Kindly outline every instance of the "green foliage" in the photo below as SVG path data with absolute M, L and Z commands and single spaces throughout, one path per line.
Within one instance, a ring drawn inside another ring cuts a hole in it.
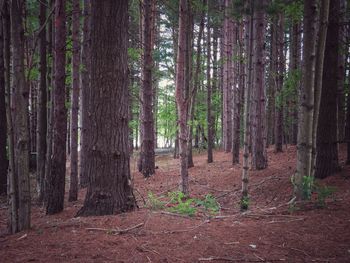
M 241 210 L 247 210 L 249 206 L 249 203 L 250 201 L 248 196 L 246 196 L 242 198 L 240 202 L 240 206 Z
M 298 93 L 298 89 L 300 84 L 302 73 L 301 75 L 301 70 L 297 69 L 298 70 L 293 70 L 288 73 L 284 79 L 282 90 L 277 94 L 276 98 L 276 102 L 275 102 L 277 107 L 286 106 L 288 101 L 289 101 L 293 98 L 296 98 Z
M 220 208 L 220 206 L 216 199 L 213 195 L 209 194 L 207 194 L 203 200 L 197 199 L 195 201 L 197 205 L 204 207 L 206 211 L 207 211 L 211 214 L 215 214 L 219 212 Z
M 177 192 L 170 192 L 168 195 L 171 204 L 176 204 L 176 205 L 168 209 L 171 212 L 192 216 L 196 213 L 196 209 L 193 205 L 194 201 L 194 199 L 190 198 L 186 198 L 184 194 L 180 191 L 175 191 Z
M 147 199 L 148 207 L 152 210 L 159 210 L 164 209 L 165 203 L 162 201 L 156 196 L 151 192 L 148 192 L 148 201 Z
M 302 199 L 305 200 L 310 200 L 314 189 L 314 177 L 312 176 L 304 176 L 302 180 L 302 186 L 301 184 L 302 194 Z
M 317 193 L 317 202 L 319 207 L 325 207 L 325 202 L 327 198 L 334 196 L 335 191 L 336 193 L 336 189 L 335 187 L 327 186 L 321 186 L 316 184 L 315 187 L 317 188 L 315 189 Z

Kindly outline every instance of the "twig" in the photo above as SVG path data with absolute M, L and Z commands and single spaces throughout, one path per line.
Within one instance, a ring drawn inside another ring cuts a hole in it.
M 287 223 L 291 222 L 304 220 L 304 218 L 299 218 L 290 220 L 278 221 L 273 221 L 275 220 L 267 222 L 267 224 L 278 223 Z
M 168 231 L 164 231 L 164 233 L 170 234 L 175 233 L 179 233 L 191 231 L 198 228 L 203 225 L 211 221 L 207 220 L 206 220 L 201 223 L 197 225 L 186 229 L 180 230 L 174 230 Z
M 261 258 L 260 260 L 256 259 L 237 258 L 221 257 L 210 257 L 208 258 L 199 258 L 198 261 L 221 261 L 238 262 L 267 262 L 282 261 L 286 261 L 286 259 L 265 259 Z
M 162 211 L 159 213 L 166 215 L 185 218 L 191 218 L 189 216 L 180 214 L 174 213 L 163 211 Z
M 95 231 L 102 231 L 107 232 L 118 235 L 119 234 L 124 234 L 128 232 L 137 228 L 143 227 L 144 223 L 139 223 L 141 224 L 138 224 L 134 226 L 124 229 L 119 230 L 117 229 L 112 229 L 96 228 L 86 228 L 86 230 Z

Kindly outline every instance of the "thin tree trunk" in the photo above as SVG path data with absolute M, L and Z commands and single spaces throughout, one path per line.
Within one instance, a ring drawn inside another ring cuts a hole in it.
M 0 173 L 0 195 L 6 194 L 7 190 L 7 171 L 8 163 L 6 146 L 7 148 L 7 125 L 6 116 L 7 112 L 6 108 L 5 93 L 6 88 L 5 83 L 5 76 L 4 53 L 4 43 L 3 20 L 3 10 L 0 10 L 1 14 L 0 21 L 0 168 L 1 166 Z
M 131 183 L 129 159 L 129 137 L 128 117 L 129 105 L 127 49 L 128 41 L 128 1 L 101 0 L 91 0 L 91 87 L 90 98 L 92 111 L 90 116 L 91 126 L 87 148 L 86 160 L 89 182 L 84 204 L 77 216 L 102 215 L 115 214 L 133 210 L 136 205 Z
M 65 72 L 65 63 L 66 31 L 66 13 L 65 9 L 66 5 L 66 0 L 56 0 L 55 4 L 56 8 L 55 17 L 55 64 L 54 89 L 53 93 L 54 101 L 53 126 L 51 169 L 48 179 L 48 197 L 46 211 L 47 214 L 54 214 L 63 210 L 65 189 L 66 161 L 67 120 L 67 111 L 65 103 L 66 99 Z
M 79 80 L 80 54 L 80 0 L 73 0 L 72 21 L 72 36 L 73 48 L 72 71 L 73 82 L 72 84 L 71 123 L 70 128 L 71 126 L 70 159 L 71 168 L 70 173 L 70 185 L 68 201 L 76 201 L 78 198 L 78 124 L 79 102 L 80 85 Z
M 81 55 L 81 60 L 82 68 L 80 76 L 81 108 L 80 106 L 81 118 L 81 132 L 80 145 L 81 143 L 80 152 L 80 176 L 79 174 L 80 187 L 87 187 L 88 181 L 87 172 L 87 168 L 88 164 L 86 163 L 87 151 L 87 146 L 89 142 L 88 136 L 89 126 L 89 120 L 91 115 L 90 104 L 90 79 L 91 65 L 90 61 L 91 55 L 91 47 L 90 49 L 91 41 L 90 37 L 91 25 L 91 0 L 84 0 L 83 15 L 84 19 L 83 26 L 83 35 Z
M 212 95 L 211 70 L 210 64 L 211 62 L 211 29 L 209 13 L 208 12 L 207 21 L 207 70 L 206 75 L 207 73 L 207 121 L 208 125 L 207 128 L 208 140 L 207 159 L 207 163 L 212 163 L 213 161 L 213 126 L 212 105 Z M 208 1 L 208 8 L 209 6 L 209 0 Z
M 40 22 L 40 26 L 43 28 L 39 35 L 39 39 L 40 67 L 40 78 L 38 96 L 38 103 L 37 132 L 37 167 L 38 201 L 40 203 L 43 201 L 45 193 L 45 169 L 46 155 L 47 145 L 46 141 L 47 127 L 47 57 L 46 28 L 46 4 L 40 1 L 40 14 L 39 18 Z
M 186 28 L 188 25 L 187 17 L 188 19 L 187 13 L 189 10 L 189 4 L 187 0 L 180 0 L 179 5 L 179 29 L 177 57 L 176 80 L 176 88 L 175 93 L 179 117 L 178 121 L 179 125 L 180 167 L 181 182 L 180 186 L 181 190 L 185 195 L 189 195 L 188 167 L 187 149 L 188 131 L 187 121 L 188 109 L 188 102 L 186 99 L 185 88 L 186 90 L 186 82 L 185 78 L 186 74 L 186 68 L 185 64 L 186 60 L 186 51 L 189 47 L 187 46 L 186 35 Z
M 29 138 L 28 115 L 28 106 L 29 92 L 28 87 L 25 82 L 24 63 L 24 35 L 22 15 L 22 11 L 24 6 L 24 2 L 20 0 L 11 0 L 11 35 L 12 43 L 16 43 L 13 47 L 12 65 L 13 65 L 13 84 L 14 118 L 15 148 L 15 165 L 18 178 L 18 231 L 29 229 L 31 224 L 31 201 L 29 175 Z
M 140 157 L 141 167 L 141 171 L 144 177 L 149 177 L 155 173 L 155 163 L 154 140 L 154 125 L 153 102 L 153 98 L 152 73 L 154 64 L 152 55 L 154 43 L 154 39 L 152 37 L 155 25 L 154 24 L 154 14 L 152 14 L 152 7 L 154 0 L 143 0 L 141 3 L 142 7 L 143 31 L 143 58 L 142 71 L 143 73 L 141 95 L 141 108 L 142 116 L 141 121 L 142 139 Z

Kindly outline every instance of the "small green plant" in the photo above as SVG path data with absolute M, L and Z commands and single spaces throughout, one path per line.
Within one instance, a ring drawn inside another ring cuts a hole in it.
M 319 207 L 325 207 L 325 202 L 327 198 L 333 196 L 336 191 L 336 189 L 335 187 L 327 186 L 317 186 L 316 190 L 317 194 L 317 202 Z
M 158 200 L 160 199 L 151 192 L 148 192 L 148 207 L 152 210 L 160 210 L 164 208 L 165 204 L 165 203 L 160 200 Z
M 188 198 L 186 200 L 186 196 L 180 191 L 174 191 L 176 192 L 172 192 L 168 193 L 168 197 L 170 198 L 170 203 L 175 205 L 174 206 L 167 209 L 171 212 L 192 216 L 196 213 L 196 209 L 193 205 L 194 201 L 194 199 Z
M 302 182 L 302 198 L 305 200 L 310 200 L 314 189 L 314 177 L 310 176 L 304 176 Z
M 241 211 L 242 210 L 247 210 L 249 206 L 249 197 L 247 196 L 243 196 L 240 202 Z
M 195 200 L 197 205 L 204 207 L 205 210 L 212 214 L 215 214 L 219 212 L 220 208 L 220 206 L 216 199 L 213 195 L 209 194 L 207 194 L 203 200 L 197 199 Z
M 182 202 L 182 201 L 185 197 L 184 193 L 183 193 L 180 191 L 173 191 L 175 192 L 170 192 L 169 191 L 168 196 L 170 199 L 170 203 L 173 204 L 179 203 Z

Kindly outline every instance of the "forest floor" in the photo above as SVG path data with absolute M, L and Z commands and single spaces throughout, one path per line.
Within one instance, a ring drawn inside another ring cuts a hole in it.
M 179 180 L 178 161 L 168 156 L 157 156 L 157 164 L 159 168 L 154 176 L 145 180 L 137 171 L 133 173 L 135 193 L 140 208 L 133 212 L 111 216 L 93 217 L 75 217 L 76 212 L 82 206 L 85 190 L 79 192 L 79 201 L 65 204 L 64 211 L 56 215 L 46 217 L 44 208 L 33 205 L 32 222 L 32 230 L 12 235 L 6 235 L 6 207 L 3 202 L 0 207 L 0 262 L 149 262 L 350 262 L 350 166 L 344 166 L 345 147 L 341 147 L 340 160 L 343 170 L 339 173 L 321 181 L 320 184 L 335 187 L 336 191 L 331 198 L 327 198 L 323 206 L 317 205 L 320 197 L 314 194 L 311 201 L 292 206 L 287 204 L 292 195 L 292 186 L 290 178 L 294 171 L 296 160 L 296 147 L 288 146 L 283 153 L 274 153 L 271 147 L 268 152 L 269 167 L 263 171 L 250 171 L 250 191 L 249 210 L 243 214 L 239 208 L 241 180 L 241 165 L 231 166 L 231 155 L 220 151 L 214 153 L 214 163 L 207 165 L 205 151 L 194 156 L 195 167 L 189 169 L 191 198 L 203 199 L 208 194 L 212 194 L 221 206 L 217 213 L 207 211 L 200 206 L 196 207 L 194 216 L 178 215 L 168 210 L 176 205 L 170 203 L 166 193 L 176 191 Z M 137 162 L 132 159 L 131 166 L 134 170 Z M 159 210 L 154 209 L 162 205 L 166 206 Z M 149 192 L 154 193 L 149 199 Z M 160 201 L 169 202 L 164 204 Z

